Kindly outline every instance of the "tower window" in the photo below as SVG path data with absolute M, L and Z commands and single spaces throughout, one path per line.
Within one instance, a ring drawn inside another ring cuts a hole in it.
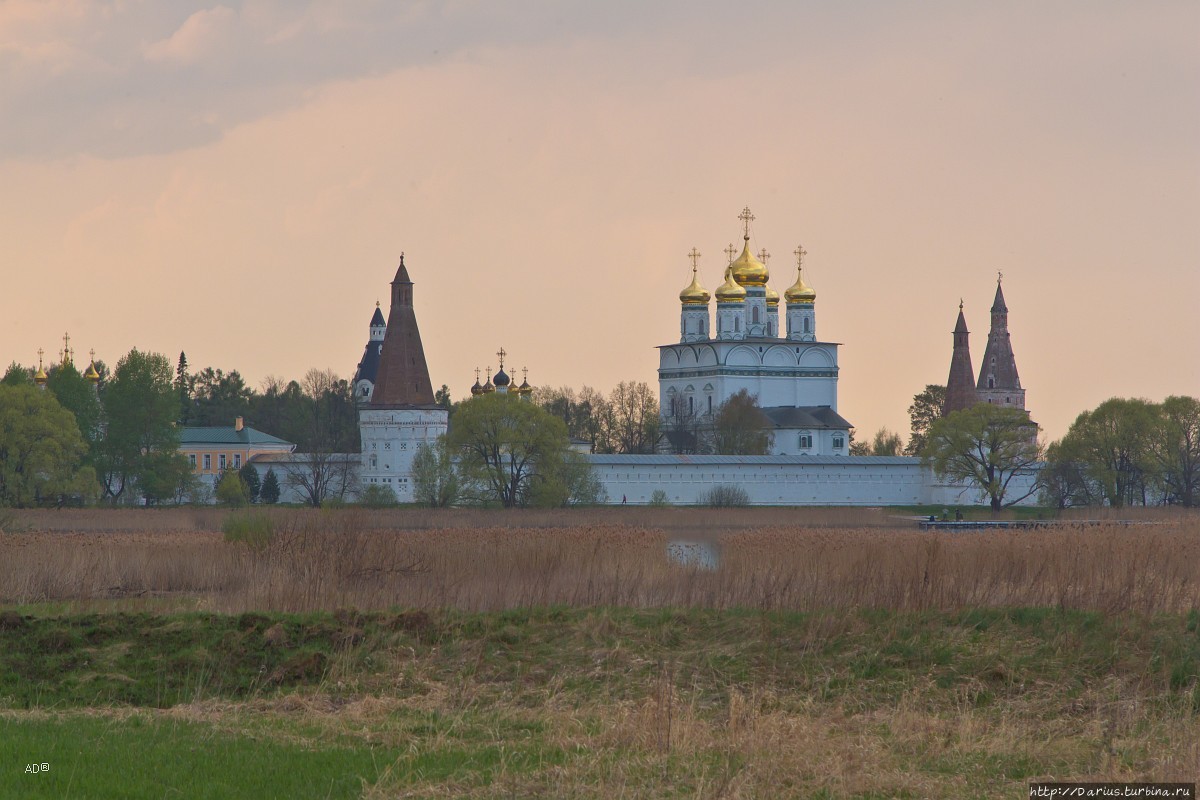
M 760 321 L 759 314 L 759 310 L 756 305 L 752 310 L 752 320 L 754 324 L 758 324 Z
M 811 333 L 811 321 L 808 317 L 804 317 L 804 333 Z
M 711 415 L 713 410 L 712 405 L 712 396 L 708 394 L 707 399 L 707 413 Z
M 995 381 L 993 376 L 989 376 L 988 381 L 988 388 L 994 388 L 995 386 Z

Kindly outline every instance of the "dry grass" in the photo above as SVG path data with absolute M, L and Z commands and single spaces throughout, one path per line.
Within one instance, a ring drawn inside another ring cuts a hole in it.
M 263 547 L 227 542 L 218 531 L 226 512 L 206 510 L 31 512 L 18 517 L 24 532 L 0 534 L 0 603 L 21 604 L 66 602 L 68 608 L 144 607 L 151 600 L 162 606 L 232 612 L 251 610 L 307 611 L 351 606 L 366 609 L 400 607 L 487 610 L 548 605 L 593 606 L 748 608 L 794 610 L 869 608 L 912 610 L 1028 606 L 1149 613 L 1186 611 L 1200 606 L 1200 517 L 1173 515 L 1146 526 L 1107 525 L 1031 531 L 925 532 L 895 526 L 880 510 L 775 510 L 621 509 L 516 513 L 482 512 L 272 510 L 275 537 Z M 678 566 L 667 557 L 667 542 L 680 538 L 709 542 L 719 554 L 719 569 Z

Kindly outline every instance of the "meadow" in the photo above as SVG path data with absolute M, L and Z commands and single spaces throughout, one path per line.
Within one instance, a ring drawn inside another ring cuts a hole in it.
M 0 519 L 0 760 L 0 796 L 27 797 L 662 797 L 1015 797 L 1033 780 L 1195 780 L 1200 771 L 1200 516 L 1148 511 L 1131 521 L 1019 531 L 924 532 L 887 509 L 621 509 L 571 511 L 208 509 L 12 511 Z M 716 568 L 673 561 L 667 545 L 679 540 L 703 543 L 718 555 Z M 50 770 L 28 774 L 25 765 L 46 762 Z

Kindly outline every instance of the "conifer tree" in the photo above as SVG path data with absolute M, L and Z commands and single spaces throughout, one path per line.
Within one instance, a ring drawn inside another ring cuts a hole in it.
M 270 504 L 277 503 L 280 497 L 280 487 L 277 475 L 271 467 L 263 479 L 260 494 L 262 502 Z

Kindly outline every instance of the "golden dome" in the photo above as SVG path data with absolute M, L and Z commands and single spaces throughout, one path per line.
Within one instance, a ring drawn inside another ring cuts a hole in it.
M 725 281 L 716 291 L 716 298 L 719 303 L 724 302 L 744 302 L 746 295 L 746 290 L 734 280 L 733 273 L 733 268 L 731 264 L 726 270 L 725 275 Z
M 778 292 L 769 286 L 765 287 L 766 304 L 769 306 L 777 306 L 780 300 L 780 296 Z
M 94 365 L 94 361 L 92 361 L 84 375 L 86 379 L 94 383 L 98 383 L 100 379 L 100 376 Z
M 769 272 L 766 266 L 749 251 L 749 239 L 747 235 L 742 253 L 731 265 L 734 278 L 740 286 L 765 286 L 769 278 Z
M 710 298 L 710 293 L 699 284 L 697 270 L 695 266 L 693 268 L 693 278 L 690 284 L 681 291 L 679 295 L 679 299 L 683 305 L 708 305 Z
M 34 378 L 35 382 L 39 385 L 43 385 L 47 383 L 48 378 L 47 374 L 40 365 L 39 368 Z
M 816 298 L 816 292 L 804 282 L 802 275 L 802 267 L 798 267 L 797 274 L 797 279 L 795 283 L 785 291 L 785 298 L 789 304 L 798 303 L 814 303 Z

